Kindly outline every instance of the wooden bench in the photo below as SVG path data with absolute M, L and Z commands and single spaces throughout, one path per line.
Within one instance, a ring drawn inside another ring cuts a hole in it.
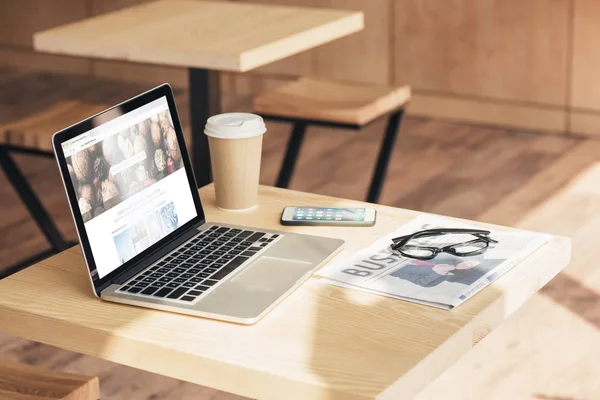
M 1 277 L 11 274 L 54 253 L 59 252 L 73 245 L 67 242 L 60 233 L 39 199 L 9 154 L 15 152 L 45 157 L 53 157 L 51 138 L 54 133 L 149 89 L 145 86 L 101 79 L 85 76 L 45 73 L 5 68 L 0 68 L 0 167 L 50 244 L 51 249 L 31 257 L 3 271 Z M 184 94 L 181 90 L 174 90 L 177 95 Z M 187 96 L 177 96 L 185 99 L 187 106 Z
M 404 113 L 404 108 L 410 99 L 411 91 L 409 86 L 390 87 L 390 86 L 331 81 L 308 78 L 302 78 L 294 82 L 258 96 L 254 102 L 254 111 L 268 120 L 292 122 L 293 128 L 276 185 L 283 188 L 288 188 L 292 176 L 307 126 L 314 125 L 351 129 L 360 129 L 383 116 L 389 118 L 368 192 L 367 201 L 375 203 L 379 200 L 389 162 Z
M 148 85 L 134 84 L 97 78 L 89 76 L 68 75 L 42 72 L 30 72 L 0 67 L 0 144 L 39 151 L 52 152 L 51 137 L 55 132 L 150 89 Z M 179 106 L 187 106 L 187 97 L 183 90 L 173 89 Z M 187 113 L 182 113 L 181 117 L 184 127 L 188 121 Z
M 100 396 L 98 378 L 62 372 L 46 370 L 22 364 L 4 360 L 0 360 L 0 400 L 46 400 L 50 399 L 73 400 L 98 400 Z

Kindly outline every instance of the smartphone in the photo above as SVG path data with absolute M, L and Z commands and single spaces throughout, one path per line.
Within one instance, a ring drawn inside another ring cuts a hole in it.
M 317 226 L 321 225 L 328 226 L 374 226 L 376 219 L 376 210 L 372 208 L 333 208 L 311 207 L 294 207 L 290 206 L 285 208 L 282 214 L 281 221 L 281 225 L 302 225 Z

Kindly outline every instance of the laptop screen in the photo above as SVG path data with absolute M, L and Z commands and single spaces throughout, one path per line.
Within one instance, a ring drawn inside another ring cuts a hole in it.
M 187 175 L 183 163 L 180 148 L 166 97 L 162 97 L 113 119 L 62 143 L 62 148 L 71 180 L 76 194 L 79 208 L 96 266 L 98 277 L 103 278 L 119 267 L 183 225 L 198 216 Z

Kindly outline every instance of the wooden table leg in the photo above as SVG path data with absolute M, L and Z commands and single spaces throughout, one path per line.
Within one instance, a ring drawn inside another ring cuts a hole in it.
M 219 72 L 204 69 L 194 68 L 189 68 L 189 74 L 190 118 L 192 134 L 191 155 L 194 173 L 198 187 L 204 186 L 212 182 L 209 147 L 207 138 L 204 132 L 204 127 L 208 118 L 213 115 L 220 113 L 220 91 Z

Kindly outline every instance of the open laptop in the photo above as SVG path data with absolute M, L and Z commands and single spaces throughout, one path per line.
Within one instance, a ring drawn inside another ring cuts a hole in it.
M 170 86 L 165 84 L 56 133 L 53 137 L 54 149 L 95 294 L 104 300 L 248 324 L 256 322 L 335 254 L 343 244 L 343 240 L 229 225 L 206 221 L 184 141 L 181 127 Z

